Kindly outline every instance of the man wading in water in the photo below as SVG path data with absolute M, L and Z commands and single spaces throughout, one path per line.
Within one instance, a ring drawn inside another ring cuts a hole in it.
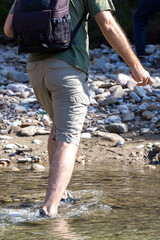
M 37 98 L 53 121 L 53 125 L 48 142 L 48 151 L 50 166 L 49 180 L 44 203 L 40 213 L 44 216 L 55 216 L 57 211 L 60 200 L 67 198 L 67 194 L 66 190 L 71 178 L 73 170 L 81 133 L 87 109 L 89 103 L 87 81 L 87 77 L 89 70 L 89 58 L 88 41 L 87 22 L 84 21 L 77 33 L 70 49 L 55 54 L 46 52 L 30 54 L 27 65 L 27 69 L 29 77 Z M 125 35 L 113 16 L 114 6 L 111 0 L 70 0 L 70 11 L 73 29 L 86 11 L 95 19 L 105 37 L 110 44 L 118 53 L 128 65 L 131 69 L 133 78 L 137 81 L 139 86 L 143 86 L 151 83 L 150 75 L 142 66 L 140 62 L 132 50 L 128 41 Z M 5 23 L 4 31 L 7 36 L 13 37 L 12 22 L 14 8 L 13 4 Z

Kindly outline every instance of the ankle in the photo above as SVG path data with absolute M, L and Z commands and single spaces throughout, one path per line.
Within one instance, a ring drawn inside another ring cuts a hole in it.
M 62 198 L 65 199 L 66 199 L 68 195 L 67 192 L 67 190 L 63 193 Z
M 45 206 L 44 205 L 42 209 L 45 211 L 46 215 L 50 216 L 54 216 L 57 215 L 58 211 L 57 213 L 57 209 L 53 208 L 48 208 Z

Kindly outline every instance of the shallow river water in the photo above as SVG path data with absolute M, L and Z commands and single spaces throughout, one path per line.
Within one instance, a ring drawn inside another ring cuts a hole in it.
M 40 219 L 38 213 L 38 209 L 43 203 L 47 181 L 48 172 L 34 172 L 28 169 L 28 166 L 23 167 L 20 172 L 13 172 L 6 169 L 0 171 L 0 240 L 15 240 L 42 239 L 46 240 L 55 239 L 71 239 L 75 240 L 92 239 L 99 240 L 103 239 L 114 240 L 160 240 L 160 170 L 149 170 L 137 167 L 111 166 L 107 166 L 107 164 L 100 164 L 92 166 L 84 166 L 76 165 L 74 173 L 70 184 L 69 189 L 72 194 L 77 200 L 74 204 L 66 203 L 61 203 L 59 207 L 59 215 L 54 219 Z

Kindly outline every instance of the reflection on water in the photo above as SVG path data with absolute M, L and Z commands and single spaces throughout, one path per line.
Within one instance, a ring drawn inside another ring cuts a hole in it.
M 47 172 L 39 173 L 32 172 L 24 168 L 19 172 L 13 172 L 6 170 L 0 172 L 0 239 L 18 239 L 22 240 L 27 239 L 70 239 L 81 240 L 85 239 L 132 240 L 156 240 L 160 239 L 160 190 L 159 186 L 160 178 L 160 174 L 159 170 L 150 170 L 130 168 L 126 168 L 122 166 L 92 166 L 84 167 L 77 165 L 71 182 L 69 188 L 72 194 L 77 200 L 75 204 L 61 203 L 59 209 L 59 215 L 52 220 L 39 218 L 38 209 L 42 204 L 44 199 L 47 182 Z

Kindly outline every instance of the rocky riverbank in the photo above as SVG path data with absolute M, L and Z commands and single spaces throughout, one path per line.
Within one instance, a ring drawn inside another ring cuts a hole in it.
M 146 45 L 147 61 L 145 68 L 150 72 L 152 79 L 152 85 L 141 87 L 137 86 L 130 74 L 130 70 L 114 50 L 102 44 L 100 48 L 94 49 L 90 51 L 91 61 L 91 67 L 88 82 L 90 93 L 90 103 L 83 130 L 79 153 L 76 161 L 85 164 L 95 162 L 122 162 L 126 164 L 146 164 L 151 168 L 158 168 L 160 161 L 160 61 L 160 45 Z M 37 163 L 43 165 L 47 159 L 46 145 L 47 147 L 47 139 L 52 123 L 42 107 L 36 99 L 32 88 L 28 80 L 26 69 L 27 55 L 17 55 L 17 47 L 1 46 L 0 47 L 0 149 L 0 167 L 8 167 L 18 171 L 20 165 L 25 163 L 32 164 L 32 169 L 37 167 Z M 38 165 L 38 169 L 42 167 Z

